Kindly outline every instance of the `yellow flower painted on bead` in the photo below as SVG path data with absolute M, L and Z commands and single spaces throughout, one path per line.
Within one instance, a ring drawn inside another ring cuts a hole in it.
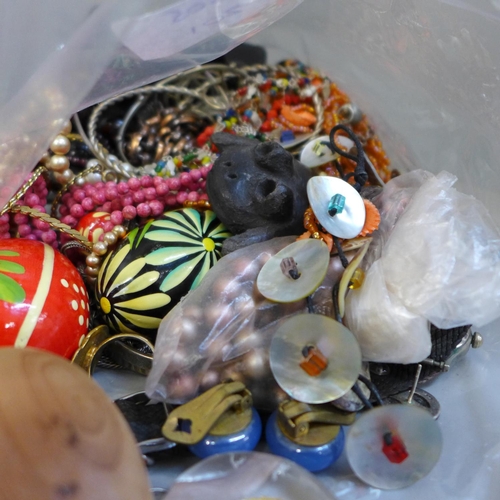
M 101 268 L 97 282 L 97 297 L 108 324 L 116 331 L 141 333 L 154 335 L 161 320 L 168 311 L 180 298 L 198 285 L 203 277 L 219 258 L 223 240 L 231 235 L 211 211 L 201 213 L 193 209 L 182 209 L 166 213 L 160 218 L 130 232 L 120 246 L 106 258 Z

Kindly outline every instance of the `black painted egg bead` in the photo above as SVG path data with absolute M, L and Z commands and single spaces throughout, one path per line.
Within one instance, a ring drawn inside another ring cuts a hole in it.
M 223 240 L 231 235 L 212 211 L 199 212 L 191 207 L 167 212 L 161 217 L 131 231 L 119 246 L 106 258 L 99 272 L 96 290 L 97 299 L 108 324 L 114 331 L 139 333 L 154 339 L 158 327 L 162 319 L 175 304 L 192 289 L 196 288 L 206 273 L 220 257 Z

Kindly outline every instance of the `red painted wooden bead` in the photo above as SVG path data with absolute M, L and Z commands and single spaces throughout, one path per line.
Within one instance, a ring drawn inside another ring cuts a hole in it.
M 67 258 L 47 244 L 37 241 L 21 239 L 0 240 L 0 346 L 13 346 L 21 348 L 28 346 L 47 350 L 70 359 L 78 347 L 82 337 L 88 332 L 89 316 L 89 299 L 82 279 L 77 270 Z
M 92 243 L 96 243 L 101 235 L 104 234 L 105 230 L 104 228 L 105 224 L 111 220 L 111 215 L 106 212 L 91 212 L 82 217 L 78 223 L 76 228 L 81 234 L 89 239 Z

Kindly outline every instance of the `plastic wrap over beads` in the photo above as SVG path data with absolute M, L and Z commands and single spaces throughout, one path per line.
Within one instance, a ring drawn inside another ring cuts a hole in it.
M 34 3 L 29 0 L 20 0 L 15 2 L 3 2 L 0 20 L 2 84 L 0 88 L 0 116 L 4 117 L 0 125 L 0 207 L 4 205 L 21 184 L 69 117 L 76 111 L 116 94 L 160 79 L 217 58 L 269 25 L 300 4 L 302 0 L 153 0 L 136 1 L 132 0 L 82 0 L 78 2 L 55 0 Z
M 159 327 L 152 370 L 147 381 L 146 390 L 150 398 L 165 400 L 172 403 L 183 403 L 192 398 L 198 393 L 228 378 L 242 381 L 252 393 L 255 407 L 273 409 L 285 395 L 275 382 L 270 370 L 268 352 L 273 335 L 282 323 L 293 315 L 308 312 L 307 299 L 289 303 L 270 302 L 258 292 L 255 282 L 260 269 L 275 254 L 293 241 L 295 237 L 282 237 L 242 248 L 222 258 L 205 276 L 199 287 L 188 294 L 164 319 Z M 328 272 L 322 284 L 312 295 L 312 306 L 315 313 L 333 316 L 332 287 L 340 278 L 343 268 L 337 256 L 330 259 Z M 348 252 L 348 258 L 352 258 L 354 252 Z

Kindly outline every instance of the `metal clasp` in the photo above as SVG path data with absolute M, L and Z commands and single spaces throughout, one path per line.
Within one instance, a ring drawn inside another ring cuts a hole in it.
M 209 433 L 215 435 L 226 435 L 239 432 L 250 424 L 252 416 L 252 399 L 251 394 L 241 382 L 229 381 L 216 386 L 189 402 L 177 408 L 171 412 L 162 428 L 163 435 L 169 440 L 186 445 L 193 445 L 199 442 Z
M 328 404 L 322 405 L 312 405 L 292 400 L 288 400 L 281 403 L 278 409 L 277 420 L 280 430 L 291 440 L 299 444 L 311 446 L 317 446 L 334 440 L 340 430 L 340 425 L 351 425 L 355 419 L 355 413 L 344 412 Z

